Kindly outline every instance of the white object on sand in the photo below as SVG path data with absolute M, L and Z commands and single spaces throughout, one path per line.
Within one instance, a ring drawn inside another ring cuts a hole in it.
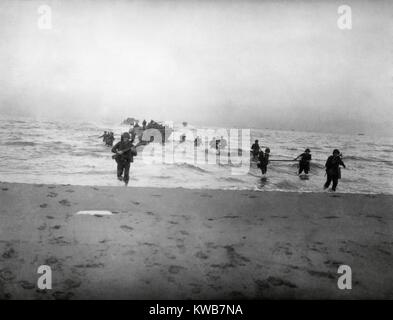
M 106 210 L 86 210 L 82 211 L 79 211 L 75 214 L 79 215 L 83 215 L 81 214 L 88 215 L 100 215 L 98 216 L 106 215 L 110 215 L 114 214 L 110 211 Z

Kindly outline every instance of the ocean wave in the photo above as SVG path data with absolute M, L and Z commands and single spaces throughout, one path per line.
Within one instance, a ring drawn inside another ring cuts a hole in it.
M 13 176 L 25 182 L 38 181 L 68 181 L 73 183 L 117 185 L 116 174 L 116 165 L 111 157 L 110 148 L 106 147 L 98 137 L 106 130 L 115 131 L 116 143 L 120 133 L 129 129 L 124 126 L 86 122 L 44 122 L 35 120 L 3 122 L 0 131 L 0 145 L 1 149 L 0 176 L 9 177 Z M 252 189 L 258 187 L 262 172 L 257 167 L 255 162 L 250 161 L 246 176 L 231 176 L 231 168 L 237 166 L 237 160 L 244 160 L 235 156 L 243 152 L 243 156 L 249 156 L 249 147 L 234 142 L 230 150 L 232 157 L 228 157 L 226 148 L 213 164 L 193 162 L 193 152 L 191 157 L 187 154 L 174 164 L 166 163 L 152 166 L 143 160 L 143 146 L 138 147 L 139 154 L 131 170 L 140 175 L 139 185 L 155 185 L 175 188 L 181 186 L 194 188 L 241 189 Z M 269 139 L 264 130 L 255 130 L 250 142 L 259 137 L 270 145 L 274 151 L 271 158 L 290 160 L 304 150 L 304 137 L 308 140 L 307 147 L 314 151 L 311 163 L 311 180 L 303 183 L 297 179 L 298 161 L 271 161 L 268 167 L 268 179 L 262 186 L 262 190 L 269 191 L 273 190 L 299 192 L 321 191 L 324 180 L 324 165 L 333 148 L 330 144 L 326 150 L 323 145 L 331 141 L 330 136 L 324 134 L 309 136 L 299 132 L 295 135 L 277 131 L 271 134 Z M 339 137 L 334 142 L 344 153 L 343 160 L 349 169 L 343 173 L 343 179 L 340 183 L 339 190 L 354 192 L 392 192 L 391 178 L 393 170 L 392 145 L 390 140 L 382 143 L 367 145 L 367 139 L 361 137 L 351 140 L 347 137 Z M 213 158 L 216 152 L 215 148 L 207 148 L 208 156 Z M 193 141 L 186 141 L 182 146 L 192 149 Z M 181 149 L 178 142 L 174 142 L 175 150 Z M 205 146 L 201 146 L 202 150 L 197 150 L 204 156 Z M 24 148 L 23 152 L 16 152 L 13 150 Z M 172 150 L 170 142 L 167 150 Z M 231 158 L 234 163 L 227 163 Z
M 357 156 L 351 155 L 349 156 L 343 156 L 343 161 L 349 160 L 356 161 L 370 162 L 374 162 L 385 161 L 381 159 L 376 157 L 370 156 L 365 157 L 361 156 Z
M 88 170 L 84 171 L 66 172 L 61 172 L 62 174 L 73 175 L 106 175 L 110 174 L 110 175 L 114 174 L 116 170 L 114 169 L 112 170 Z
M 311 160 L 310 167 L 311 171 L 314 168 L 321 169 L 325 169 L 325 163 L 323 162 L 324 163 L 318 162 L 312 162 Z
M 110 159 L 110 158 L 112 154 L 108 154 L 100 152 L 89 151 L 85 151 L 81 150 L 83 151 L 73 151 L 70 155 L 78 157 L 87 157 L 102 158 L 106 158 Z
M 299 184 L 297 183 L 292 182 L 288 180 L 285 179 L 277 183 L 275 183 L 275 186 L 280 189 L 285 190 L 295 190 L 299 189 Z
M 174 163 L 175 168 L 178 167 L 185 169 L 188 169 L 202 173 L 209 173 L 209 171 L 201 168 L 195 165 L 187 163 Z
M 228 168 L 237 168 L 242 166 L 242 164 L 241 163 L 237 164 L 231 163 L 233 162 L 229 160 L 229 162 L 227 163 L 223 163 L 219 162 L 218 165 L 219 167 Z M 251 167 L 251 164 L 250 165 Z
M 249 175 L 253 177 L 261 178 L 259 177 L 261 177 L 260 174 L 257 174 L 251 171 L 249 171 L 248 174 Z
M 244 183 L 244 181 L 240 179 L 231 177 L 220 177 L 218 180 L 226 182 L 242 183 Z
M 10 141 L 12 142 L 7 142 L 3 143 L 3 145 L 14 146 L 33 146 L 37 145 L 37 143 L 29 141 Z
M 167 176 L 164 175 L 160 176 L 152 176 L 152 178 L 159 179 L 170 179 L 174 177 L 170 176 Z

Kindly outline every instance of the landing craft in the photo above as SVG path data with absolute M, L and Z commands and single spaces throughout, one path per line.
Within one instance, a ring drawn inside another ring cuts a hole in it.
M 150 137 L 149 135 L 149 131 L 145 131 L 151 129 L 152 129 L 158 130 L 161 135 L 162 139 L 161 143 L 163 143 L 167 142 L 169 137 L 172 133 L 173 132 L 173 128 L 161 122 L 157 122 L 153 120 L 152 120 L 145 126 L 145 130 L 144 128 L 138 126 L 136 129 L 135 127 L 131 130 L 136 137 L 137 135 L 140 141 L 139 145 L 143 145 L 153 141 L 154 139 L 151 138 L 155 136 L 153 133 Z M 124 124 L 128 125 L 133 126 L 139 122 L 140 121 L 134 118 L 130 117 L 121 122 L 124 126 Z M 143 135 L 143 140 L 142 138 Z

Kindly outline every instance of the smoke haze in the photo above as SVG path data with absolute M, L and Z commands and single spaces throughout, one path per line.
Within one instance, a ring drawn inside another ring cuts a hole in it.
M 149 119 L 183 121 L 208 125 L 286 129 L 332 132 L 362 132 L 392 135 L 393 56 L 392 1 L 345 1 L 352 9 L 352 30 L 342 30 L 337 27 L 338 8 L 342 3 L 334 1 L 301 2 L 211 1 L 186 2 L 178 1 L 45 1 L 0 1 L 0 115 L 44 117 L 60 119 L 105 119 L 118 121 L 129 116 Z M 37 27 L 38 7 L 47 3 L 52 11 L 52 29 L 42 30 Z

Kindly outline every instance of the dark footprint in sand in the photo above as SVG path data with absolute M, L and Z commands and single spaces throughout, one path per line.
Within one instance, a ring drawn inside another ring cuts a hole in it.
M 158 246 L 156 244 L 147 242 L 143 242 L 145 243 L 141 243 L 146 246 L 153 247 Z
M 58 196 L 58 194 L 54 192 L 50 192 L 47 196 L 48 197 L 52 197 L 53 198 Z
M 382 218 L 382 216 L 372 215 L 366 215 L 367 218 L 374 218 L 378 220 L 381 220 Z
M 154 215 L 154 212 L 148 211 L 145 213 L 149 215 Z
M 62 236 L 57 236 L 59 237 L 54 237 L 49 239 L 49 243 L 51 244 L 64 245 L 68 245 L 72 243 L 63 239 L 65 238 Z
M 41 231 L 46 229 L 46 224 L 42 224 L 44 225 L 39 226 L 37 229 Z
M 229 294 L 232 299 L 239 300 L 245 300 L 247 297 L 242 293 L 237 291 L 233 291 L 229 293 Z
M 66 293 L 66 292 L 57 291 L 52 294 L 52 296 L 57 300 L 67 300 L 71 299 L 74 295 L 73 293 L 69 292 Z
M 46 216 L 47 219 L 54 219 L 54 217 L 52 216 Z
M 2 296 L 0 292 L 0 300 L 9 300 L 13 297 L 12 296 L 10 293 L 4 293 Z
M 272 277 L 270 277 L 267 279 L 268 283 L 269 283 L 274 286 L 286 286 L 290 288 L 296 288 L 298 287 L 294 284 L 288 281 L 284 280 L 280 278 Z
M 335 277 L 331 274 L 327 272 L 324 272 L 312 270 L 308 270 L 307 272 L 312 276 L 314 276 L 326 278 L 331 279 L 335 279 Z
M 9 189 L 7 188 L 2 188 L 3 191 L 7 191 Z
M 191 288 L 191 292 L 194 294 L 199 294 L 201 292 L 201 288 L 197 287 L 196 287 L 192 289 Z
M 120 228 L 124 231 L 129 232 L 135 229 L 131 227 L 126 225 L 121 225 Z
M 53 189 L 57 187 L 54 186 L 48 186 L 49 189 Z
M 65 286 L 67 290 L 74 289 L 80 287 L 81 283 L 81 281 L 76 279 L 68 279 L 64 281 Z
M 45 202 L 44 204 L 41 204 L 40 207 L 42 208 L 46 208 L 48 206 Z
M 57 230 L 61 228 L 61 226 L 60 225 L 56 225 L 50 228 L 53 229 Z
M 140 205 L 140 202 L 133 201 L 131 202 L 135 205 Z
M 3 269 L 0 269 L 0 279 L 7 281 L 12 280 L 15 278 L 14 273 L 13 275 L 12 271 L 7 268 Z
M 165 255 L 168 259 L 175 260 L 176 260 L 176 256 L 170 253 L 165 253 Z
M 54 257 L 50 257 L 45 260 L 45 264 L 51 266 L 49 265 L 53 265 L 57 263 L 58 261 L 58 259 Z
M 207 248 L 212 249 L 217 249 L 218 247 L 215 242 L 206 242 L 205 245 Z
M 172 221 L 168 221 L 169 224 L 176 225 L 178 224 L 178 222 Z
M 379 248 L 378 251 L 380 251 L 382 253 L 386 255 L 389 255 L 390 257 L 391 253 L 385 250 Z
M 263 290 L 269 289 L 273 286 L 274 287 L 281 286 L 285 286 L 291 288 L 296 288 L 298 287 L 294 284 L 288 281 L 284 280 L 280 278 L 270 276 L 265 280 L 256 280 L 255 282 L 258 288 L 258 289 Z
M 8 259 L 12 258 L 16 256 L 16 253 L 14 249 L 12 248 L 10 248 L 4 252 L 2 256 L 4 259 Z
M 258 197 L 254 195 L 250 195 L 250 196 L 247 197 L 249 198 L 256 198 Z
M 59 201 L 59 203 L 65 206 L 71 206 L 71 203 L 66 199 L 62 199 L 64 200 Z
M 86 263 L 88 264 L 83 264 L 75 265 L 76 268 L 103 268 L 104 266 L 104 264 L 100 263 Z
M 341 265 L 342 265 L 342 263 L 335 261 L 331 260 L 327 260 L 323 263 L 327 266 L 337 268 Z
M 35 288 L 36 287 L 33 283 L 23 280 L 18 282 L 20 286 L 24 289 L 30 290 Z
M 198 251 L 195 255 L 196 257 L 200 259 L 205 260 L 209 258 L 209 256 L 201 251 Z
M 168 270 L 170 272 L 168 273 L 174 274 L 178 274 L 181 270 L 185 269 L 184 267 L 175 265 L 171 265 Z
M 337 219 L 340 217 L 336 216 L 325 216 L 324 219 Z
M 184 230 L 182 230 L 179 232 L 183 235 L 187 235 L 186 236 L 190 234 L 186 231 Z

